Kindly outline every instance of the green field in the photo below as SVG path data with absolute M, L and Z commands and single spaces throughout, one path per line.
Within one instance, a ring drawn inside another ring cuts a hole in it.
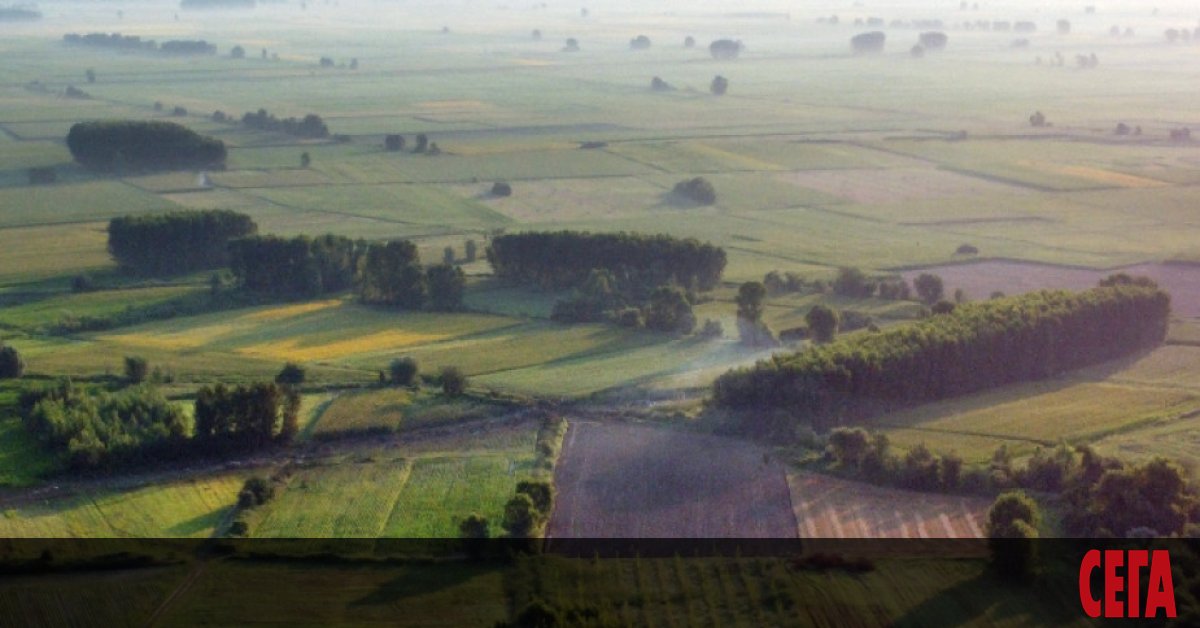
M 0 517 L 0 536 L 61 538 L 76 537 L 206 537 L 212 535 L 231 512 L 244 478 L 241 474 L 225 474 L 164 483 L 130 490 L 84 489 L 74 496 L 7 508 Z
M 969 463 L 987 463 L 998 446 L 1004 445 L 1017 456 L 1064 442 L 1075 444 L 1098 442 L 1120 448 L 1122 443 L 1144 443 L 1159 440 L 1173 433 L 1184 434 L 1200 406 L 1200 382 L 1194 368 L 1200 354 L 1194 347 L 1165 346 L 1145 355 L 1096 367 L 1046 382 L 1016 385 L 890 414 L 873 421 L 897 446 L 907 449 L 923 442 L 937 452 L 955 451 Z
M 472 513 L 480 513 L 494 523 L 502 520 L 504 503 L 512 494 L 518 481 L 533 476 L 535 430 L 527 425 L 443 444 L 435 449 L 387 449 L 342 460 L 332 460 L 299 469 L 289 480 L 282 494 L 256 512 L 251 534 L 256 537 L 352 538 L 406 537 L 419 538 L 457 537 L 459 521 Z

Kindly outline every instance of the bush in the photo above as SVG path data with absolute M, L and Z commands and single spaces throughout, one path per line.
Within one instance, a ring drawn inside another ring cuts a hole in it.
M 509 183 L 501 181 L 495 181 L 491 189 L 491 195 L 498 197 L 508 197 L 512 195 L 512 188 Z
M 419 366 L 415 359 L 407 356 L 395 359 L 390 363 L 389 367 L 391 382 L 394 386 L 412 386 L 416 383 L 419 370 Z
M 247 479 L 244 484 L 242 489 L 239 493 L 238 505 L 243 508 L 261 505 L 266 503 L 273 498 L 275 491 L 274 485 L 268 480 L 260 476 L 256 476 Z
M 728 92 L 729 81 L 724 77 L 719 75 L 714 77 L 710 85 L 710 92 L 718 96 L 724 95 Z
M 616 316 L 616 323 L 621 326 L 632 329 L 637 329 L 642 327 L 644 323 L 641 311 L 637 308 L 630 307 L 619 311 Z
M 695 177 L 695 178 L 679 182 L 674 186 L 673 193 L 677 195 L 697 203 L 705 205 L 710 205 L 716 202 L 715 187 L 706 179 L 702 177 Z
M 832 341 L 837 333 L 839 325 L 839 316 L 834 310 L 821 304 L 817 304 L 811 308 L 805 316 L 805 320 L 811 336 L 815 341 L 824 343 Z
M 452 366 L 442 367 L 442 369 L 439 376 L 443 394 L 449 397 L 457 397 L 462 395 L 465 391 L 468 382 L 468 378 L 459 368 Z
M 275 378 L 275 382 L 279 384 L 294 385 L 292 386 L 303 384 L 306 378 L 306 370 L 301 366 L 288 361 Z
M 841 267 L 831 286 L 835 294 L 853 298 L 867 298 L 872 296 L 876 289 L 876 282 L 869 279 L 860 269 L 851 267 Z
M 78 293 L 82 293 L 94 291 L 96 288 L 94 280 L 88 274 L 81 274 L 72 278 L 71 285 L 72 292 Z
M 706 319 L 700 329 L 696 334 L 699 337 L 705 339 L 718 339 L 724 337 L 724 330 L 722 324 L 718 321 L 711 319 Z
M 147 360 L 139 356 L 126 356 L 124 359 L 124 373 L 126 378 L 133 383 L 140 383 L 145 381 L 149 373 L 149 368 Z
M 20 378 L 24 374 L 25 364 L 19 352 L 13 347 L 5 345 L 0 341 L 0 379 L 13 379 Z
M 956 250 L 956 254 L 961 255 L 976 255 L 980 252 L 978 248 L 970 244 L 961 244 Z

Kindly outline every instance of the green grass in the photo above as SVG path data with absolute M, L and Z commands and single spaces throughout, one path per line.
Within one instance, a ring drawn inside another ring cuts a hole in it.
M 389 388 L 375 391 L 345 393 L 338 396 L 331 401 L 314 425 L 312 435 L 319 436 L 356 431 L 373 430 L 394 431 L 399 428 L 408 408 L 412 402 L 413 392 L 406 390 Z
M 13 285 L 111 268 L 113 265 L 106 249 L 107 237 L 105 231 L 107 225 L 103 223 L 81 223 L 77 224 L 0 229 L 0 249 L 3 253 L 4 264 L 0 265 L 0 285 Z
M 906 449 L 922 442 L 937 452 L 956 451 L 970 464 L 987 461 L 999 445 L 1006 444 L 1015 454 L 1028 453 L 1038 446 L 1051 446 L 1062 440 L 1072 443 L 1082 443 L 1182 415 L 1200 407 L 1200 394 L 1184 390 L 1153 388 L 1112 383 L 1060 382 L 1017 385 L 891 414 L 876 420 L 871 424 L 882 429 L 897 446 Z
M 292 477 L 287 488 L 266 506 L 262 517 L 254 527 L 253 534 L 259 537 L 318 538 L 373 538 L 381 536 L 399 494 L 404 490 L 412 468 L 410 462 L 403 458 L 377 462 L 351 462 L 302 470 Z
M 494 227 L 509 223 L 508 219 L 475 201 L 453 195 L 436 188 L 405 185 L 338 185 L 321 187 L 294 187 L 257 190 L 250 193 L 280 205 L 305 210 L 325 211 L 350 216 L 407 224 L 451 226 L 459 228 L 473 228 Z
M 0 518 L 0 537 L 208 537 L 232 509 L 244 478 L 241 474 L 224 474 L 179 481 L 168 481 L 161 484 L 126 491 L 98 489 L 51 501 L 22 505 L 5 510 Z
M 492 523 L 494 536 L 500 533 L 499 524 L 503 519 L 504 503 L 512 496 L 517 482 L 528 477 L 532 473 L 534 457 L 532 450 L 495 455 L 455 456 L 426 458 L 416 461 L 407 485 L 396 501 L 383 530 L 383 536 L 396 537 L 431 538 L 454 537 L 458 535 L 458 522 L 473 513 L 481 514 Z
M 207 289 L 196 286 L 167 286 L 132 289 L 110 290 L 72 294 L 62 294 L 0 309 L 0 325 L 30 330 L 45 329 L 65 320 L 87 317 L 105 317 L 119 314 L 129 309 L 160 305 Z
M 0 188 L 0 227 L 92 222 L 106 220 L 115 216 L 178 209 L 177 205 L 152 194 L 118 181 L 95 181 L 83 183 L 66 183 L 53 185 Z

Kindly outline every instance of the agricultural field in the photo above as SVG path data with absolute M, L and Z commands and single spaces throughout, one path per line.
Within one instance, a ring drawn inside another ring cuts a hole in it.
M 871 486 L 814 473 L 800 472 L 787 475 L 801 538 L 983 538 L 986 514 L 991 501 L 984 498 L 929 494 Z
M 1138 441 L 1143 433 L 1157 433 L 1175 426 L 1186 425 L 1200 408 L 1200 381 L 1196 369 L 1200 351 L 1194 347 L 1167 345 L 1146 354 L 1100 365 L 1047 381 L 1015 385 L 881 416 L 871 424 L 886 433 L 893 444 L 905 449 L 924 443 L 934 451 L 958 453 L 969 464 L 984 464 L 1002 444 L 1018 458 L 1040 448 L 1052 448 L 1062 441 L 1072 444 Z
M 0 536 L 11 538 L 38 538 L 191 537 L 205 538 L 217 531 L 231 514 L 245 477 L 238 473 L 226 473 L 179 480 L 167 480 L 158 484 L 132 489 L 106 488 L 102 483 L 94 488 L 84 488 L 67 497 L 51 499 L 33 499 L 14 505 L 6 504 L 0 518 Z
M 575 422 L 569 429 L 554 478 L 559 493 L 547 533 L 547 537 L 631 537 L 648 538 L 795 537 L 796 528 L 783 467 L 762 448 L 745 442 L 645 426 Z
M 536 426 L 527 422 L 513 426 L 482 430 L 475 434 L 431 438 L 413 445 L 402 442 L 367 453 L 324 459 L 297 467 L 278 496 L 253 514 L 252 536 L 265 538 L 450 538 L 458 536 L 458 521 L 476 512 L 497 523 L 502 520 L 504 503 L 511 496 L 518 481 L 534 477 L 534 445 Z

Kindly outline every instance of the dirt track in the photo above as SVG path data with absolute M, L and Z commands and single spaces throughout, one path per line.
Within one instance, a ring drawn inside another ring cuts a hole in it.
M 784 470 L 778 462 L 764 460 L 765 449 L 744 441 L 638 425 L 573 421 L 556 472 L 558 495 L 548 531 L 549 537 L 604 538 L 795 538 L 797 529 Z

